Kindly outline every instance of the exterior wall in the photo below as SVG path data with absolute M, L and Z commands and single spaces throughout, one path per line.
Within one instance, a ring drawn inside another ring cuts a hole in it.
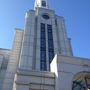
M 6 49 L 0 49 L 0 90 L 2 90 L 2 88 L 5 76 L 8 63 L 11 51 Z
M 36 8 L 36 11 L 32 10 L 28 11 L 26 14 L 26 18 L 25 27 L 24 31 L 19 29 L 16 29 L 15 32 L 15 36 L 12 49 L 11 51 L 0 50 L 0 89 L 3 90 L 12 90 L 12 86 L 13 88 L 13 90 L 30 90 L 28 89 L 34 90 L 32 89 L 37 90 L 37 89 L 42 90 L 46 89 L 47 90 L 71 90 L 72 85 L 72 81 L 75 74 L 82 71 L 90 71 L 90 61 L 87 59 L 71 57 L 73 54 L 71 45 L 70 40 L 67 35 L 66 29 L 65 27 L 65 23 L 63 18 L 59 16 L 56 16 L 54 11 L 52 10 L 41 8 Z M 46 62 L 47 71 L 42 71 L 40 71 L 40 53 L 41 45 L 40 47 L 41 39 L 41 23 L 43 23 L 45 24 L 46 46 Z M 46 72 L 49 71 L 49 58 L 48 41 L 47 24 L 52 25 L 53 42 L 53 46 L 55 58 L 53 60 L 51 64 L 51 71 L 54 72 L 55 73 L 48 72 Z M 50 19 L 46 20 L 42 18 L 42 14 L 46 14 L 50 16 Z M 60 55 L 56 55 L 57 54 L 61 54 Z M 13 84 L 14 81 L 14 86 Z
M 47 9 L 39 8 L 37 10 L 37 38 L 36 36 L 37 40 L 36 45 L 36 68 L 34 69 L 38 70 L 39 69 L 40 71 L 40 65 L 37 64 L 38 63 L 40 63 L 40 48 L 41 34 L 41 23 L 44 23 L 46 27 L 45 26 L 46 31 L 45 29 L 46 41 L 46 59 L 47 71 L 49 71 L 49 60 L 48 47 L 48 37 L 47 28 L 47 24 L 52 25 L 53 25 L 52 28 L 53 31 L 52 30 L 53 34 L 53 39 L 54 49 L 54 53 L 57 53 L 58 51 L 57 41 L 56 43 L 57 40 L 56 33 L 54 33 L 55 31 L 53 28 L 54 26 L 55 28 L 55 24 L 52 23 L 55 23 L 55 17 L 54 19 L 55 13 L 55 12 L 51 10 Z M 46 20 L 42 18 L 42 14 L 46 14 L 45 13 L 49 15 L 50 17 L 50 19 L 48 20 Z
M 70 44 L 70 40 L 68 39 L 66 30 L 64 20 L 62 17 L 56 16 L 54 11 L 52 10 L 40 8 L 39 8 L 36 10 L 37 14 L 36 12 L 37 20 L 37 30 L 36 34 L 37 32 L 37 38 L 36 36 L 37 40 L 36 46 L 37 44 L 36 49 L 36 68 L 34 69 L 38 70 L 40 69 L 39 65 L 40 61 L 40 34 L 41 36 L 40 29 L 40 24 L 43 23 L 44 23 L 46 26 L 47 24 L 52 25 L 52 29 L 53 39 L 54 52 L 54 56 L 56 54 L 60 54 L 69 56 L 73 56 L 72 49 Z M 47 71 L 49 71 L 49 58 L 48 54 L 49 56 L 48 51 L 48 37 L 47 30 L 47 26 L 46 27 L 46 33 L 45 31 L 46 37 L 46 53 L 47 67 Z M 42 18 L 42 14 L 48 14 L 50 17 L 50 19 L 46 20 Z
M 52 10 L 40 8 L 36 8 L 36 11 L 32 10 L 30 10 L 30 11 L 26 13 L 26 18 L 25 27 L 23 40 L 20 59 L 19 67 L 20 69 L 29 70 L 40 70 L 40 51 L 41 47 L 40 49 L 41 37 L 41 23 L 44 23 L 46 27 L 45 33 L 46 37 L 46 63 L 47 71 L 49 71 L 49 58 L 48 41 L 47 24 L 52 25 L 53 42 L 54 50 L 54 55 L 56 54 L 60 54 L 70 56 L 74 55 L 72 53 L 71 45 L 70 47 L 70 41 L 67 36 L 66 30 L 64 22 L 64 19 L 62 17 L 56 16 L 54 11 Z M 48 14 L 50 17 L 50 19 L 46 20 L 42 18 L 42 14 Z
M 56 16 L 56 23 L 57 33 L 59 46 L 59 53 L 61 53 L 63 55 L 69 56 L 73 56 L 72 48 L 71 47 L 70 43 L 70 39 L 68 38 L 65 25 L 65 21 L 62 17 Z
M 82 58 L 72 57 L 66 56 L 56 55 L 51 64 L 51 71 L 54 72 L 55 72 L 56 80 L 57 85 L 56 83 L 56 89 L 54 90 L 72 90 L 72 85 L 73 79 L 76 74 L 80 72 L 90 72 L 90 59 Z
M 31 71 L 24 70 L 26 71 L 20 70 L 19 69 L 15 76 L 15 80 L 14 81 L 15 83 L 13 87 L 13 90 L 55 90 L 55 78 L 54 73 L 48 72 L 37 71 L 33 70 L 35 71 L 29 70 Z
M 0 90 L 12 90 L 13 83 L 14 79 L 14 76 L 17 70 L 20 56 L 21 48 L 22 43 L 23 31 L 18 29 L 15 30 L 15 35 L 12 49 L 9 60 L 6 72 L 4 80 L 2 87 L 2 89 Z
M 26 13 L 26 21 L 25 26 L 24 35 L 22 43 L 21 55 L 20 60 L 19 68 L 21 69 L 25 69 L 30 70 L 34 69 L 34 68 L 35 57 L 34 59 L 35 55 L 34 57 L 35 53 L 34 50 L 35 52 L 35 30 L 36 32 L 35 27 L 36 27 L 35 24 L 35 11 L 34 10 L 30 10 L 30 11 Z

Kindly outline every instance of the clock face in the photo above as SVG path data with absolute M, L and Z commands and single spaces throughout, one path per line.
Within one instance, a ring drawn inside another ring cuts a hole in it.
M 50 17 L 47 15 L 43 15 L 41 16 L 45 19 L 49 19 Z

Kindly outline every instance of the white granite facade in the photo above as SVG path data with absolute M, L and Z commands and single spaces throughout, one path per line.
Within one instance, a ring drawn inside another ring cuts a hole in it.
M 51 64 L 51 72 L 54 72 L 55 74 L 55 79 L 56 85 L 55 86 L 55 90 L 72 90 L 73 81 L 76 75 L 80 74 L 78 73 L 84 73 L 77 78 L 82 78 L 86 73 L 86 71 L 88 76 L 90 79 L 90 59 L 82 58 L 68 56 L 60 55 L 55 55 L 55 56 Z M 74 89 L 77 90 L 79 89 Z
M 15 83 L 13 87 L 13 90 L 55 90 L 55 74 L 51 72 L 47 72 L 43 71 L 45 72 L 41 71 L 37 71 L 33 70 L 34 71 L 30 70 L 31 71 L 23 70 L 18 70 L 15 76 L 15 81 L 14 79 Z
M 5 49 L 0 48 L 0 90 L 2 90 L 3 84 L 5 77 L 7 67 L 9 59 L 11 52 L 11 50 Z
M 47 8 L 39 7 L 38 8 L 36 4 L 35 9 L 36 10 L 31 10 L 27 12 L 26 13 L 25 19 L 26 19 L 25 23 L 25 27 L 24 30 L 23 30 L 16 28 L 15 31 L 15 35 L 13 45 L 11 50 L 1 49 L 0 50 L 0 90 L 72 90 L 72 83 L 73 81 L 76 77 L 78 73 L 82 72 L 86 72 L 90 73 L 90 63 L 89 59 L 79 58 L 74 57 L 71 45 L 71 40 L 67 35 L 64 18 L 56 15 L 54 11 Z M 45 25 L 45 30 L 46 54 L 46 71 L 41 71 L 40 68 L 40 63 L 41 45 L 41 23 L 44 23 Z M 49 70 L 49 63 L 50 63 L 49 59 L 48 40 L 47 25 L 52 25 L 52 30 L 53 46 L 54 56 L 55 56 L 52 62 L 51 61 L 51 66 Z M 51 18 L 47 19 L 45 19 L 41 16 L 44 15 L 44 14 L 49 16 Z M 50 5 L 47 2 L 46 3 L 46 5 Z M 47 0 L 43 0 L 44 1 L 49 1 Z M 38 0 L 38 1 L 42 1 L 42 0 Z
M 40 26 L 41 28 L 41 23 L 44 23 L 46 26 L 45 34 L 46 36 L 46 53 L 47 71 L 49 71 L 49 64 L 48 47 L 48 37 L 47 28 L 47 24 L 52 25 L 53 42 L 54 50 L 54 55 L 57 54 L 65 55 L 69 56 L 73 56 L 72 49 L 70 44 L 70 40 L 67 36 L 67 34 L 65 26 L 64 19 L 62 17 L 58 16 L 56 16 L 54 11 L 52 10 L 40 8 L 37 8 L 36 11 L 32 10 L 30 10 L 30 11 L 26 13 L 26 20 L 24 34 L 22 44 L 22 50 L 20 60 L 19 68 L 30 70 L 40 70 L 40 49 L 41 35 L 41 31 Z M 47 13 L 50 17 L 50 19 L 46 20 L 42 18 L 42 14 L 44 14 Z
M 9 58 L 8 64 L 6 70 L 5 77 L 3 73 L 4 79 L 2 84 L 2 88 L 0 90 L 12 90 L 14 78 L 14 76 L 17 70 L 19 63 L 21 48 L 22 44 L 23 30 L 17 29 L 15 29 L 15 35 L 12 49 L 9 54 L 10 55 Z M 7 49 L 6 53 L 8 51 Z

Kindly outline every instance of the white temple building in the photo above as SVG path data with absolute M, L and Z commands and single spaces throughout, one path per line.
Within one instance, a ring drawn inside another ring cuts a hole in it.
M 68 38 L 66 29 L 65 25 L 65 21 L 64 18 L 55 14 L 55 11 L 50 9 L 50 5 L 48 0 L 35 0 L 35 5 L 33 10 L 28 10 L 30 11 L 26 12 L 25 19 L 26 19 L 25 23 L 25 27 L 24 30 L 18 29 L 20 28 L 15 28 L 15 35 L 13 43 L 12 48 L 11 50 L 5 49 L 0 48 L 0 90 L 90 90 L 90 59 L 84 58 L 74 57 L 73 55 L 73 51 L 71 45 L 71 40 L 72 39 Z

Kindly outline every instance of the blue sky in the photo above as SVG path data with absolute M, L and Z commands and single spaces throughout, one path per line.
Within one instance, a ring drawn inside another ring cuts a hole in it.
M 49 0 L 50 2 L 50 9 L 55 10 L 56 14 L 60 16 L 64 17 L 66 25 L 67 33 L 68 33 L 68 37 L 72 39 L 71 42 L 73 50 L 74 56 L 90 58 L 90 0 Z M 14 37 L 14 28 L 19 28 L 24 29 L 25 19 L 25 14 L 27 10 L 33 9 L 34 5 L 34 0 L 0 0 L 0 48 L 2 48 L 11 49 Z

